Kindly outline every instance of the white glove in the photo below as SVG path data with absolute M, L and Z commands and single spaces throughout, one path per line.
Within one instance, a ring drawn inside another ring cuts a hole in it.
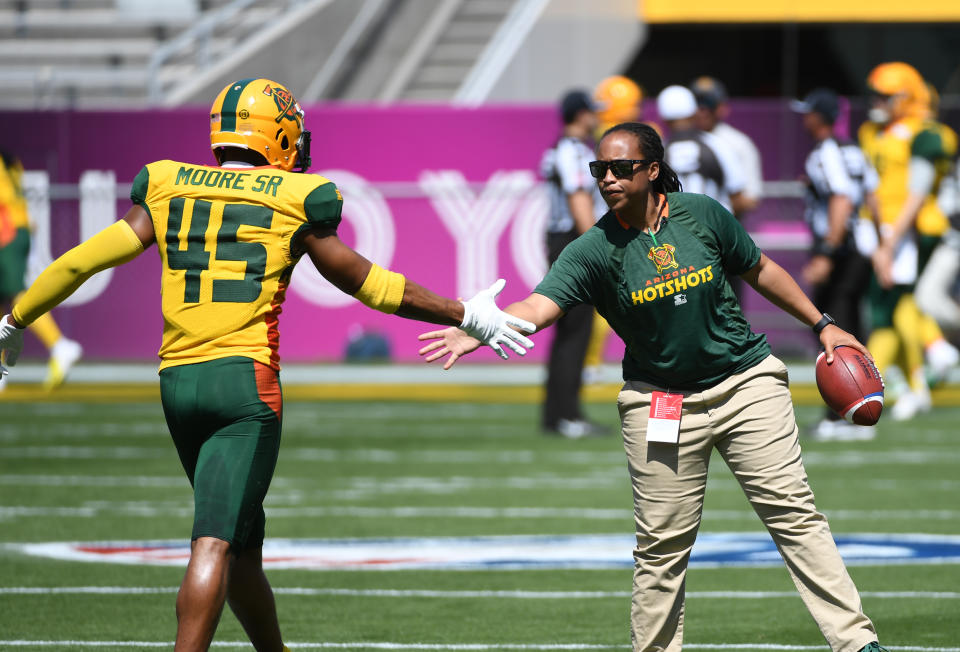
M 23 335 L 24 329 L 18 328 L 12 325 L 10 315 L 5 315 L 0 321 L 0 362 L 4 362 L 11 367 L 15 366 L 23 344 Z M 8 373 L 7 369 L 0 363 L 0 377 Z M 2 354 L 6 352 L 5 356 Z
M 518 355 L 525 355 L 526 351 L 523 347 L 530 348 L 534 347 L 534 342 L 510 326 L 532 333 L 536 330 L 536 325 L 505 313 L 496 306 L 495 299 L 505 286 L 505 279 L 499 279 L 489 288 L 480 292 L 464 303 L 464 317 L 460 327 L 466 333 L 491 347 L 502 359 L 508 359 L 508 354 L 502 349 L 501 344 L 506 346 Z

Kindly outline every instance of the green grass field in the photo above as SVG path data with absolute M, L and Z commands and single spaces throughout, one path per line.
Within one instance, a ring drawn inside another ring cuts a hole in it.
M 281 457 L 268 501 L 268 538 L 314 538 L 497 535 L 629 534 L 632 530 L 630 489 L 613 404 L 590 404 L 591 417 L 610 426 L 612 436 L 575 442 L 546 437 L 537 432 L 537 405 L 511 403 L 325 402 L 287 401 Z M 284 634 L 293 649 L 512 650 L 628 649 L 630 570 L 413 570 L 341 571 L 271 570 Z M 57 541 L 188 539 L 191 525 L 191 497 L 157 403 L 5 402 L 0 405 L 0 544 Z M 0 545 L 0 650 L 170 649 L 175 628 L 174 599 L 182 568 L 44 560 Z M 958 423 L 960 408 L 939 408 L 909 424 L 881 423 L 876 441 L 856 443 L 803 443 L 808 472 L 821 509 L 829 515 L 834 533 L 919 533 L 960 535 Z M 692 568 L 687 580 L 686 650 L 828 649 L 782 566 L 769 568 Z M 960 564 L 878 565 L 851 566 L 867 610 L 889 650 L 960 651 Z M 763 531 L 726 466 L 716 457 L 712 466 L 702 533 Z M 232 649 L 250 649 L 236 619 L 226 612 L 214 645 Z M 798 418 L 803 427 L 820 416 L 814 407 L 799 407 Z

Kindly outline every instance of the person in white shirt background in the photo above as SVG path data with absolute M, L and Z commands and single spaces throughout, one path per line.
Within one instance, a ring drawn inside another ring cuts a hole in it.
M 704 194 L 714 199 L 734 214 L 750 209 L 744 198 L 744 178 L 728 148 L 718 138 L 696 126 L 697 103 L 692 91 L 684 86 L 672 85 L 662 90 L 657 98 L 657 107 L 660 118 L 665 122 L 668 132 L 664 158 L 676 172 L 685 192 Z
M 762 196 L 762 165 L 759 151 L 749 136 L 725 122 L 730 110 L 726 88 L 719 80 L 706 76 L 700 76 L 690 86 L 697 102 L 696 121 L 697 127 L 711 134 L 722 142 L 724 148 L 732 157 L 741 171 L 744 179 L 740 208 L 733 211 L 736 217 L 742 221 L 745 214 L 756 208 Z

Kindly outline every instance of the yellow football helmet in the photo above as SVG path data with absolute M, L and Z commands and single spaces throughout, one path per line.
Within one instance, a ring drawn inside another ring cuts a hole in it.
M 264 156 L 268 163 L 286 170 L 305 171 L 310 165 L 310 133 L 304 129 L 304 113 L 290 91 L 283 85 L 265 78 L 242 79 L 228 85 L 217 95 L 210 112 L 210 132 L 211 148 L 215 150 L 222 147 L 239 147 L 257 152 Z
M 888 98 L 889 119 L 897 119 L 908 116 L 919 115 L 927 111 L 930 99 L 926 84 L 922 77 L 916 69 L 910 65 L 902 62 L 891 62 L 878 65 L 872 70 L 867 79 L 867 84 L 870 90 L 877 95 Z
M 629 78 L 618 75 L 606 78 L 599 83 L 594 92 L 594 98 L 598 106 L 597 114 L 602 125 L 610 126 L 625 122 L 632 122 L 638 120 L 642 111 L 642 92 L 639 86 Z

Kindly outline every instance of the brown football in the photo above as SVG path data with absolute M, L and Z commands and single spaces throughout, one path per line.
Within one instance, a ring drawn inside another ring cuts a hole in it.
M 831 409 L 846 420 L 859 425 L 875 425 L 881 416 L 884 398 L 884 386 L 882 377 L 875 365 L 864 355 L 856 349 L 845 346 L 835 347 L 833 363 L 827 365 L 825 357 L 825 352 L 821 352 L 816 361 L 816 382 L 822 398 Z

